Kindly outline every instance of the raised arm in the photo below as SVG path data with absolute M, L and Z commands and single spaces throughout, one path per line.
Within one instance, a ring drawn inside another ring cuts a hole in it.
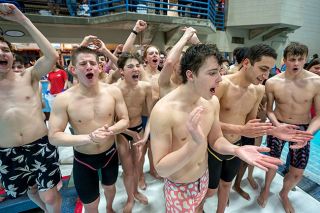
M 135 25 L 125 43 L 123 47 L 123 52 L 131 52 L 132 49 L 137 36 L 137 35 L 143 31 L 147 28 L 147 24 L 146 22 L 142 20 L 138 20 Z
M 183 35 L 180 39 L 173 47 L 170 51 L 167 57 L 163 67 L 160 74 L 158 81 L 160 89 L 163 87 L 167 87 L 170 83 L 170 81 L 171 75 L 174 69 L 174 66 L 178 63 L 182 53 L 183 49 L 188 42 L 193 36 L 196 32 L 197 31 L 193 28 L 191 27 L 183 29 L 185 30 Z
M 43 54 L 43 56 L 35 63 L 36 64 L 29 69 L 31 69 L 32 79 L 36 81 L 40 80 L 42 76 L 46 75 L 52 68 L 56 62 L 59 56 L 55 49 L 54 49 L 50 43 L 44 36 L 33 24 L 23 13 L 12 4 L 2 3 L 0 6 L 0 17 L 4 18 L 4 19 L 16 22 L 23 26 L 38 45 Z

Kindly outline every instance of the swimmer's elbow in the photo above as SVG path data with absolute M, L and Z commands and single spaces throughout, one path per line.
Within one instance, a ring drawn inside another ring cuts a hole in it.
M 160 177 L 165 178 L 169 177 L 171 174 L 171 172 L 167 169 L 160 165 L 162 164 L 158 163 L 156 164 L 155 165 L 155 169 L 157 173 Z

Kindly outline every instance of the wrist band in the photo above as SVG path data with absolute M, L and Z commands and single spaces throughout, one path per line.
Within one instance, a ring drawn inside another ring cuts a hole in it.
M 134 30 L 130 31 L 136 35 L 139 33 L 133 29 Z

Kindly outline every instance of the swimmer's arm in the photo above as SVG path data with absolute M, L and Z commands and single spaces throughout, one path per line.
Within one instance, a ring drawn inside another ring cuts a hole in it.
M 151 147 L 155 168 L 157 172 L 160 176 L 165 178 L 170 176 L 178 171 L 184 167 L 192 158 L 198 145 L 190 140 L 180 148 L 176 151 L 172 151 L 172 126 L 171 115 L 168 115 L 167 109 L 161 110 L 153 110 L 150 117 L 151 141 Z
M 121 76 L 121 75 L 118 69 L 114 70 L 112 70 L 114 69 L 110 70 L 108 75 L 107 75 L 105 79 L 105 83 L 110 84 L 117 82 L 119 78 L 120 80 Z
M 224 155 L 234 155 L 236 150 L 235 149 L 237 146 L 231 143 L 225 138 L 223 136 L 219 120 L 219 116 L 220 106 L 218 101 L 217 98 L 212 98 L 211 103 L 212 101 L 213 107 L 213 111 L 212 116 L 214 119 L 213 123 L 210 130 L 208 137 L 208 145 L 217 152 Z
M 115 99 L 115 109 L 117 120 L 117 122 L 113 125 L 108 128 L 108 130 L 113 132 L 113 134 L 117 134 L 120 133 L 129 127 L 129 120 L 127 108 L 122 94 L 119 88 L 115 87 L 114 86 L 112 93 Z
M 307 132 L 309 132 L 313 134 L 319 130 L 320 128 L 320 91 L 319 89 L 315 97 L 314 98 L 313 103 L 315 107 L 316 116 L 312 119 L 309 126 L 307 130 Z M 319 85 L 315 88 L 320 88 L 320 84 L 317 84 Z
M 92 143 L 92 142 L 88 134 L 84 135 L 72 135 L 64 132 L 68 122 L 67 105 L 65 101 L 66 97 L 61 94 L 61 96 L 59 93 L 55 99 L 52 110 L 51 111 L 49 122 L 49 139 L 50 143 L 56 146 L 75 146 L 87 144 Z
M 165 61 L 164 66 L 161 71 L 160 74 L 158 81 L 160 89 L 162 88 L 160 87 L 167 87 L 170 85 L 170 81 L 171 75 L 174 69 L 174 67 L 179 61 L 182 52 L 184 47 L 195 32 L 194 28 L 190 28 L 186 30 L 185 31 L 183 35 L 180 39 L 173 47 L 170 51 Z
M 281 124 L 277 119 L 274 113 L 273 106 L 275 100 L 274 99 L 274 93 L 273 86 L 272 82 L 269 81 L 273 79 L 268 79 L 265 86 L 266 92 L 267 102 L 267 106 L 266 111 L 267 109 L 267 115 L 272 124 L 277 127 L 281 125 Z
M 146 91 L 146 100 L 145 102 L 148 113 L 148 117 L 149 115 L 150 117 L 151 111 L 155 103 L 154 99 L 153 101 L 152 92 L 152 87 L 150 83 L 148 81 Z
M 40 59 L 38 59 L 33 67 L 31 67 L 32 80 L 39 81 L 41 78 L 43 76 L 50 72 L 53 67 L 57 61 L 59 57 L 59 56 L 55 49 L 51 44 L 44 36 L 33 24 L 23 13 L 16 8 L 15 11 L 15 15 L 21 17 L 17 22 L 21 24 L 28 32 L 39 47 L 43 55 Z
M 117 66 L 118 57 L 117 57 L 113 54 L 111 52 L 105 45 L 103 41 L 101 40 L 98 41 L 101 43 L 101 49 L 100 47 L 99 52 L 101 52 L 105 57 L 109 59 L 109 60 L 108 64 L 110 61 L 113 62 L 108 65 L 110 66 L 115 65 L 117 68 L 116 64 Z
M 137 20 L 137 21 L 133 29 L 134 30 L 130 32 L 130 34 L 125 43 L 123 47 L 123 52 L 131 52 L 135 41 L 137 36 L 133 31 L 137 32 L 138 33 L 142 32 L 143 31 L 147 28 L 147 23 L 145 21 L 141 20 Z

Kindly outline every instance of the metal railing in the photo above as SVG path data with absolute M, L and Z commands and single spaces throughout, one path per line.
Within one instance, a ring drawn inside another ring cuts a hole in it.
M 126 12 L 131 12 L 145 14 L 152 14 L 165 15 L 196 18 L 203 19 L 209 19 L 214 26 L 215 26 L 217 30 L 225 30 L 225 18 L 224 7 L 225 9 L 224 1 L 214 0 L 182 0 L 184 1 L 177 0 L 173 1 L 167 0 L 125 0 L 126 1 L 118 0 L 88 0 L 89 16 L 98 16 L 111 14 L 115 13 Z

